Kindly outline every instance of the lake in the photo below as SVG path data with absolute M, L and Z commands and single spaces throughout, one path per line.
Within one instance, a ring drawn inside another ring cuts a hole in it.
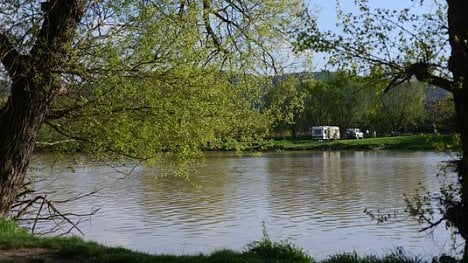
M 452 158 L 447 154 L 431 152 L 390 151 L 311 151 L 304 152 L 265 153 L 259 156 L 239 156 L 229 153 L 208 153 L 206 159 L 206 166 L 200 169 L 198 175 L 191 177 L 191 184 L 173 177 L 157 178 L 158 169 L 132 165 L 131 161 L 124 165 L 112 167 L 105 163 L 88 162 L 84 159 L 59 161 L 51 163 L 47 155 L 37 155 L 32 162 L 29 177 L 35 178 L 35 190 L 51 192 L 47 195 L 54 199 L 65 199 L 80 193 L 85 193 L 97 190 L 96 194 L 80 201 L 62 204 L 61 209 L 74 212 L 88 212 L 100 207 L 98 213 L 79 225 L 85 234 L 84 239 L 97 241 L 109 246 L 122 246 L 136 250 L 157 254 L 183 254 L 208 253 L 225 248 L 243 251 L 248 243 L 262 238 L 263 223 L 272 240 L 278 241 L 286 239 L 305 250 L 309 255 L 319 260 L 336 253 L 356 251 L 360 254 L 383 254 L 399 246 L 411 254 L 427 257 L 451 252 L 452 240 L 442 225 L 434 233 L 419 233 L 420 225 L 403 213 L 405 208 L 404 195 L 411 195 L 421 186 L 431 190 L 438 189 L 439 164 Z M 363 212 L 365 208 L 398 214 L 395 221 L 378 225 Z

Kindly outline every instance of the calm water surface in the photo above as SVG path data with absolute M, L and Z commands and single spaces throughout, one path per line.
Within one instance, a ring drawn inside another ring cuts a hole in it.
M 36 182 L 36 189 L 53 192 L 56 199 L 97 190 L 97 194 L 85 200 L 67 204 L 61 208 L 76 212 L 87 212 L 100 207 L 99 213 L 80 225 L 86 235 L 85 239 L 94 240 L 107 245 L 118 245 L 145 252 L 182 254 L 207 253 L 224 248 L 242 250 L 250 242 L 262 238 L 262 221 L 273 240 L 287 239 L 301 247 L 317 260 L 338 252 L 383 253 L 400 245 L 412 254 L 430 256 L 450 252 L 451 240 L 442 227 L 431 235 L 417 232 L 420 226 L 402 214 L 396 222 L 378 225 L 363 213 L 364 208 L 377 209 L 389 212 L 402 210 L 406 207 L 402 196 L 414 193 L 421 185 L 429 189 L 437 189 L 438 164 L 451 158 L 445 154 L 429 152 L 365 151 L 334 151 L 330 152 L 308 152 L 266 153 L 259 157 L 240 157 L 225 153 L 208 155 L 206 164 L 198 176 L 192 177 L 194 186 L 173 178 L 155 179 L 157 169 L 138 167 L 132 170 L 132 165 L 111 167 L 103 163 L 90 163 L 86 161 L 61 161 L 51 165 L 45 156 L 37 156 L 33 162 L 30 176 L 41 181 Z M 115 170 L 131 171 L 130 175 L 121 174 Z

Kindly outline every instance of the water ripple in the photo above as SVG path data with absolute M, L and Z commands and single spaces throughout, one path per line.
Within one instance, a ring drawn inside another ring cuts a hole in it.
M 192 181 L 197 187 L 190 185 L 183 181 L 168 177 L 155 180 L 157 169 L 137 168 L 132 175 L 124 175 L 103 164 L 95 163 L 91 165 L 64 161 L 51 168 L 44 164 L 48 162 L 39 155 L 34 162 L 30 177 L 46 180 L 36 183 L 37 189 L 46 190 L 61 198 L 98 189 L 98 193 L 84 202 L 66 204 L 65 209 L 87 211 L 98 206 L 102 210 L 83 228 L 88 238 L 107 244 L 124 246 L 142 251 L 157 253 L 187 253 L 210 252 L 214 249 L 227 247 L 240 250 L 250 242 L 262 237 L 262 221 L 273 239 L 291 238 L 295 243 L 318 258 L 344 250 L 362 252 L 377 251 L 397 245 L 412 248 L 417 251 L 443 251 L 446 232 L 438 231 L 436 238 L 428 238 L 418 232 L 419 226 L 404 219 L 392 224 L 375 225 L 364 212 L 365 208 L 390 212 L 404 208 L 403 194 L 412 194 L 420 183 L 432 190 L 436 187 L 433 175 L 437 173 L 437 163 L 449 157 L 445 155 L 436 153 L 411 152 L 315 152 L 267 153 L 260 157 L 237 157 L 224 154 L 212 154 L 207 157 L 207 164 Z M 435 244 L 434 239 L 444 241 Z M 118 169 L 125 170 L 130 165 Z

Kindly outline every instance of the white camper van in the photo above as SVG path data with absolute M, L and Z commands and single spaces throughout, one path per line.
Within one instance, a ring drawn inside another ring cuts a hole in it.
M 333 126 L 316 126 L 312 127 L 312 138 L 315 139 L 321 140 L 336 139 L 340 139 L 340 132 L 339 127 Z

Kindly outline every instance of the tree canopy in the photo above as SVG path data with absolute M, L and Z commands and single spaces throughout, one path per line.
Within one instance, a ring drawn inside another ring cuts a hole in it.
M 255 123 L 243 124 L 246 116 L 255 116 L 259 93 L 251 88 L 262 79 L 251 78 L 259 72 L 264 74 L 280 70 L 281 65 L 272 54 L 286 44 L 290 36 L 300 23 L 304 7 L 301 1 L 267 0 L 224 1 L 220 0 L 187 1 L 173 0 L 139 1 L 91 1 L 77 0 L 69 1 L 1 0 L 0 5 L 0 52 L 3 99 L 0 111 L 0 151 L 5 154 L 0 158 L 0 217 L 5 217 L 23 184 L 30 157 L 36 143 L 40 129 L 48 129 L 42 133 L 53 133 L 68 145 L 96 157 L 131 157 L 154 164 L 161 160 L 186 162 L 197 155 L 201 146 L 231 137 L 246 137 L 263 127 L 253 127 Z M 49 144 L 59 142 L 44 141 Z
M 83 147 L 95 156 L 96 152 L 116 153 L 129 157 L 150 159 L 161 153 L 171 152 L 184 153 L 192 152 L 203 144 L 216 141 L 222 134 L 228 136 L 242 110 L 255 110 L 249 104 L 253 104 L 258 94 L 252 89 L 254 85 L 244 74 L 258 71 L 280 69 L 272 54 L 276 49 L 276 43 L 286 41 L 289 31 L 294 29 L 301 11 L 301 1 L 88 1 L 83 8 L 83 16 L 70 44 L 66 47 L 67 56 L 57 73 L 63 84 L 63 94 L 53 106 L 45 121 L 49 129 L 73 140 L 76 147 Z M 13 47 L 17 47 L 27 54 L 28 50 L 36 45 L 38 31 L 45 18 L 43 9 L 55 4 L 26 1 L 5 1 L 1 16 L 4 35 Z

